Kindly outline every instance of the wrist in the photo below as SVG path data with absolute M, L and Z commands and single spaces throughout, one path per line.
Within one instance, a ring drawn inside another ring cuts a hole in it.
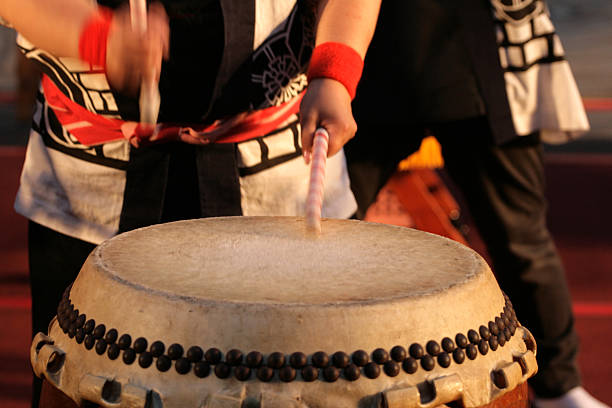
M 355 97 L 357 86 L 363 70 L 363 61 L 360 55 L 351 47 L 342 43 L 332 42 L 326 42 L 317 46 L 313 51 L 308 70 L 307 75 L 309 81 L 318 78 L 328 78 L 336 80 L 344 85 L 352 99 Z
M 112 20 L 113 14 L 112 10 L 107 8 L 99 7 L 89 18 L 84 25 L 79 38 L 79 55 L 80 59 L 90 64 L 90 67 L 102 67 L 106 72 L 106 58 L 108 37 Z

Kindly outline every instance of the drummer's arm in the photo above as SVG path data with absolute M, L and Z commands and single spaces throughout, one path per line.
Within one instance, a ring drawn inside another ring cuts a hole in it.
M 316 34 L 316 45 L 331 41 L 346 44 L 358 52 L 363 60 L 374 32 L 380 6 L 381 0 L 325 0 L 320 2 L 318 16 L 319 16 Z
M 37 46 L 59 56 L 74 57 L 79 57 L 78 41 L 82 28 L 96 9 L 94 2 L 83 0 L 1 0 L 0 5 L 0 16 L 26 38 Z
M 131 27 L 129 9 L 121 8 L 111 13 L 101 13 L 93 0 L 0 0 L 0 17 L 12 26 L 34 45 L 56 56 L 80 58 L 95 65 L 104 65 L 110 83 L 114 88 L 135 93 L 141 81 L 142 72 L 152 73 L 157 77 L 161 69 L 162 55 L 168 57 L 169 37 L 169 27 L 165 11 L 161 3 L 155 2 L 148 5 L 147 22 L 147 31 L 143 34 L 135 32 Z M 100 21 L 106 23 L 106 29 L 102 29 Z M 90 56 L 94 61 L 88 60 Z
M 322 126 L 328 130 L 330 137 L 328 156 L 335 154 L 356 133 L 356 125 L 351 112 L 351 96 L 346 85 L 337 80 L 328 78 L 311 79 L 301 107 L 302 143 L 306 157 L 311 148 L 313 135 L 316 128 Z M 323 0 L 319 2 L 318 21 L 316 32 L 316 46 L 326 43 L 338 43 L 350 47 L 356 54 L 362 63 L 374 32 L 381 0 Z

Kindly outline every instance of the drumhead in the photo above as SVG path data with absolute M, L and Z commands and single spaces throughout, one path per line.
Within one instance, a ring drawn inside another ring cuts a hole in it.
M 130 284 L 170 296 L 190 297 L 204 301 L 247 303 L 314 304 L 388 301 L 392 299 L 434 294 L 473 279 L 487 267 L 485 261 L 472 250 L 456 242 L 433 235 L 410 229 L 356 221 L 324 220 L 320 237 L 309 234 L 299 218 L 259 217 L 232 217 L 179 222 L 146 228 L 127 233 L 108 241 L 95 250 L 93 262 L 103 271 Z

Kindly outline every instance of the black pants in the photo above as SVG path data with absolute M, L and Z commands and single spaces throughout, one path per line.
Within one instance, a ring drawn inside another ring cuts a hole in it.
M 562 264 L 546 224 L 546 203 L 541 143 L 538 136 L 527 136 L 501 146 L 494 146 L 491 142 L 490 130 L 483 118 L 431 126 L 430 128 L 441 144 L 447 172 L 465 197 L 469 210 L 490 254 L 493 269 L 501 287 L 510 297 L 520 320 L 533 334 L 537 341 L 539 372 L 529 383 L 539 397 L 557 397 L 581 383 L 576 361 L 578 341 L 575 331 L 570 297 Z M 364 214 L 380 189 L 395 170 L 399 161 L 415 150 L 420 143 L 422 132 L 414 134 L 406 133 L 417 129 L 360 125 L 356 139 L 345 149 L 352 186 L 359 205 L 359 215 Z M 375 139 L 378 150 L 386 143 L 382 135 L 388 135 L 391 143 L 386 144 L 389 153 L 373 155 L 371 144 Z

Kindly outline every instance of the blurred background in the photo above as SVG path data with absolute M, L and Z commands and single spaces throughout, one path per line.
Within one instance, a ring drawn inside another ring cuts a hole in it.
M 583 373 L 585 387 L 597 397 L 608 404 L 612 404 L 612 354 L 608 348 L 612 334 L 612 170 L 612 0 L 548 0 L 549 7 L 583 97 L 592 130 L 579 140 L 561 146 L 546 146 L 546 171 L 550 206 L 549 223 L 566 266 L 582 348 L 579 357 Z M 0 26 L 0 363 L 0 406 L 6 408 L 24 408 L 29 406 L 31 373 L 29 359 L 30 331 L 29 310 L 30 306 L 27 269 L 26 221 L 14 212 L 12 205 L 17 190 L 38 79 L 37 73 L 18 53 L 14 44 L 15 32 Z M 371 220 L 414 227 L 414 214 L 387 190 L 383 190 L 376 206 L 369 215 Z M 455 197 L 461 213 L 461 230 L 470 245 L 486 256 L 477 232 L 470 224 L 469 215 L 463 210 L 461 197 Z
M 579 88 L 585 100 L 592 131 L 582 139 L 568 145 L 549 149 L 553 151 L 608 153 L 612 152 L 612 21 L 612 0 L 548 0 L 553 21 L 562 40 Z

